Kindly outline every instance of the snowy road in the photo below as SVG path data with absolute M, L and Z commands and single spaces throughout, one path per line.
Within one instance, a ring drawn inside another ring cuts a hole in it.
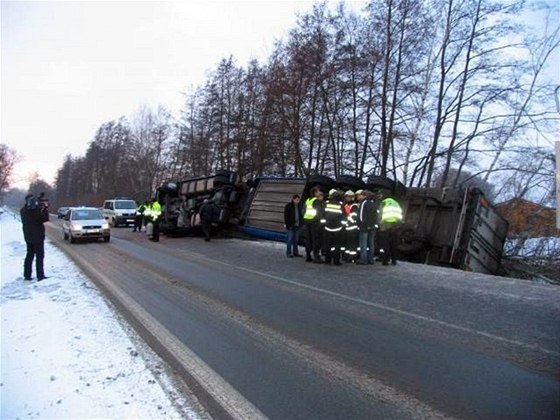
M 58 228 L 53 227 L 54 241 L 70 253 L 90 276 L 114 295 L 125 316 L 134 320 L 144 338 L 174 366 L 215 416 L 290 418 L 392 418 L 485 417 L 558 418 L 560 387 L 560 325 L 560 288 L 418 265 L 402 263 L 395 267 L 321 266 L 307 264 L 299 259 L 286 259 L 281 245 L 227 239 L 206 243 L 199 238 L 162 238 L 161 243 L 149 243 L 143 235 L 124 228 L 114 229 L 111 243 L 64 244 Z

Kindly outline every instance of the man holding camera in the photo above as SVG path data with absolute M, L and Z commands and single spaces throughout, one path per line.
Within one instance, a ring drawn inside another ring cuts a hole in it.
M 45 230 L 44 223 L 49 220 L 48 201 L 44 199 L 42 193 L 39 198 L 32 195 L 27 195 L 25 204 L 20 211 L 21 219 L 23 227 L 24 238 L 27 246 L 27 251 L 24 263 L 24 280 L 31 280 L 32 266 L 34 258 L 36 262 L 36 272 L 38 281 L 46 279 L 44 271 L 44 250 Z

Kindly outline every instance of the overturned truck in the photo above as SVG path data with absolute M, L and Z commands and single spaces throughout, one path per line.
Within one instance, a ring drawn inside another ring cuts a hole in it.
M 335 179 L 322 175 L 314 175 L 307 178 L 283 177 L 262 177 L 241 183 L 234 171 L 218 171 L 216 175 L 165 183 L 158 191 L 158 197 L 163 209 L 160 231 L 169 234 L 195 231 L 200 225 L 198 211 L 205 198 L 214 205 L 214 222 L 220 229 L 240 231 L 248 235 L 275 240 L 285 240 L 284 217 L 284 207 L 295 193 L 306 199 L 312 187 L 318 186 L 326 192 L 333 188 L 348 190 L 369 189 L 393 196 L 402 204 L 404 218 L 400 226 L 400 240 L 398 248 L 401 260 L 453 267 L 471 271 L 495 274 L 499 269 L 503 246 L 507 234 L 508 224 L 488 201 L 480 190 L 475 188 L 407 188 L 402 184 L 385 177 L 373 176 L 364 181 L 356 177 L 345 175 Z

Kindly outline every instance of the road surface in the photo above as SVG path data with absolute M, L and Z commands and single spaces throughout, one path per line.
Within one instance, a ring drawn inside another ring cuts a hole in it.
M 208 243 L 198 237 L 170 238 L 163 236 L 158 244 L 148 241 L 144 233 L 133 233 L 131 228 L 113 228 L 111 242 L 69 244 L 63 240 L 59 222 L 53 219 L 48 228 L 49 237 L 75 260 L 89 276 L 101 286 L 141 334 L 182 377 L 214 418 L 325 419 L 406 418 L 560 418 L 560 287 L 407 263 L 385 267 L 344 265 L 340 267 L 310 264 L 298 258 L 287 259 L 283 248 L 271 243 L 236 239 L 217 239 Z

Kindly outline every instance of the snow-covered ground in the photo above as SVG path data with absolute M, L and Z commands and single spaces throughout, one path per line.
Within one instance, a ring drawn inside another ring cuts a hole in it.
M 47 239 L 45 246 L 45 272 L 49 278 L 41 282 L 23 280 L 23 261 L 26 249 L 19 218 L 5 210 L 0 212 L 1 268 L 0 309 L 1 324 L 0 419 L 88 419 L 111 418 L 150 419 L 173 419 L 198 418 L 188 397 L 181 395 L 165 372 L 161 361 L 121 319 L 96 288 L 62 252 Z

